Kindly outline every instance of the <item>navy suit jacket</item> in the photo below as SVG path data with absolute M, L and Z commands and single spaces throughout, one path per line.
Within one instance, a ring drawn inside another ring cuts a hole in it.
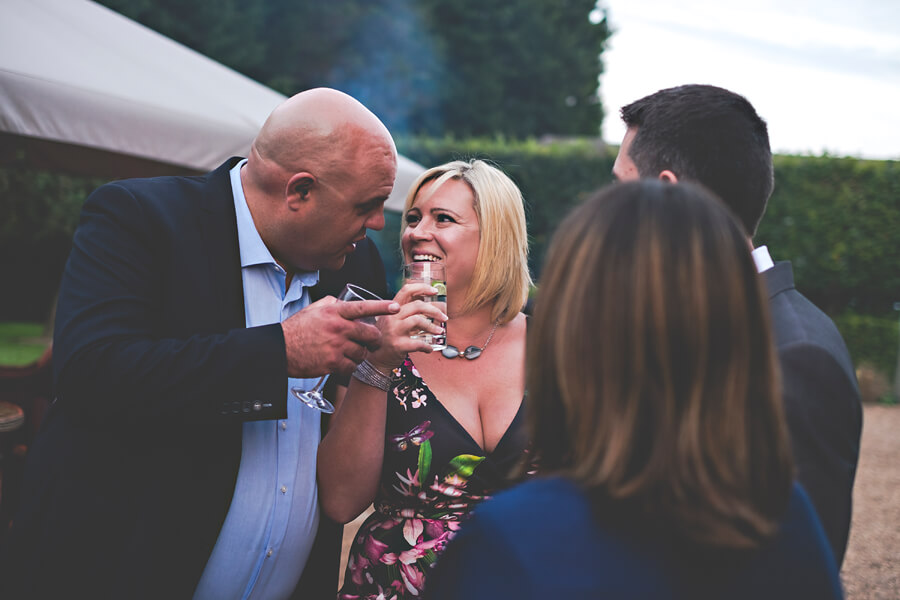
M 791 263 L 784 261 L 763 273 L 770 297 L 770 313 L 782 375 L 783 397 L 797 473 L 797 478 L 809 495 L 820 518 L 839 567 L 842 563 L 848 540 L 852 509 L 852 491 L 859 454 L 862 420 L 860 395 L 852 361 L 842 338 L 831 319 L 794 288 Z
M 22 500 L 5 548 L 0 581 L 9 597 L 190 598 L 209 557 L 230 504 L 240 462 L 242 424 L 248 420 L 286 418 L 287 386 L 285 346 L 280 324 L 246 329 L 236 222 L 229 171 L 239 159 L 233 158 L 211 173 L 195 177 L 165 177 L 114 182 L 97 189 L 85 203 L 61 285 L 54 340 L 54 376 L 56 400 L 29 455 Z M 354 281 L 382 295 L 386 292 L 383 264 L 374 245 L 366 239 L 337 273 L 322 272 L 313 298 L 338 293 L 345 282 Z M 308 569 L 327 576 L 320 564 Z M 336 588 L 337 565 L 330 590 Z

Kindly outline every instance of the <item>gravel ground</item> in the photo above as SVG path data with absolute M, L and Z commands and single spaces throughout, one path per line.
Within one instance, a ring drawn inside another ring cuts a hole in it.
M 900 600 L 900 406 L 865 404 L 860 460 L 854 488 L 854 504 L 849 543 L 842 570 L 842 574 L 847 600 Z
M 865 404 L 861 453 L 854 489 L 854 506 L 849 543 L 841 575 L 845 586 L 846 600 L 900 600 L 900 406 Z M 345 527 L 341 575 L 342 580 L 347 551 L 355 533 L 370 511 L 366 511 L 359 519 Z

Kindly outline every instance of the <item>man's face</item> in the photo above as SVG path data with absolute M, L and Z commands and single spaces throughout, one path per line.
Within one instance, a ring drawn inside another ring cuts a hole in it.
M 318 178 L 305 209 L 297 216 L 299 224 L 295 234 L 296 240 L 294 266 L 306 270 L 338 270 L 357 243 L 365 237 L 366 229 L 381 230 L 384 226 L 384 205 L 392 190 L 396 172 L 396 159 L 392 152 L 386 152 L 382 155 L 362 162 L 354 172 L 344 173 L 336 178 Z
M 629 127 L 626 132 L 622 142 L 612 170 L 613 174 L 617 181 L 622 182 L 634 181 L 639 179 L 640 175 L 636 166 L 630 155 L 630 151 L 632 143 L 637 131 L 634 127 Z

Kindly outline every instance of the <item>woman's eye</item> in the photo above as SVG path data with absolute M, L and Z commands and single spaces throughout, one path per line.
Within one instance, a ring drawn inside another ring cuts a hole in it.
M 418 215 L 411 214 L 407 214 L 405 220 L 408 225 L 412 225 L 416 224 L 420 220 Z
M 444 214 L 439 214 L 437 217 L 437 221 L 440 222 L 448 222 L 455 223 L 455 221 L 450 215 Z

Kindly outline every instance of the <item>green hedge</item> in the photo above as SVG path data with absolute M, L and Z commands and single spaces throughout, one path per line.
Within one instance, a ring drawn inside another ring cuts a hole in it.
M 43 323 L 14 323 L 0 322 L 0 366 L 24 366 L 36 361 L 46 349 L 49 339 L 45 336 L 46 332 Z
M 776 186 L 755 242 L 768 245 L 775 260 L 789 259 L 793 263 L 797 288 L 834 317 L 856 363 L 867 361 L 890 377 L 896 365 L 898 338 L 896 314 L 891 312 L 893 303 L 900 300 L 900 164 L 896 161 L 873 161 L 825 156 L 775 156 Z M 610 182 L 616 149 L 602 150 L 585 141 L 542 144 L 532 141 L 433 139 L 414 138 L 397 140 L 400 152 L 428 167 L 457 158 L 487 158 L 504 170 L 518 183 L 526 200 L 532 247 L 532 269 L 538 276 L 548 240 L 566 212 L 600 186 Z
M 534 140 L 512 141 L 501 138 L 491 139 L 460 139 L 448 138 L 402 138 L 397 141 L 401 153 L 427 167 L 458 159 L 478 158 L 487 160 L 508 174 L 520 188 L 525 199 L 531 250 L 531 267 L 534 274 L 539 274 L 546 247 L 557 225 L 570 209 L 585 200 L 594 190 L 614 180 L 611 173 L 616 151 L 596 146 L 593 140 L 579 139 L 542 144 Z
M 847 311 L 834 319 L 847 345 L 854 363 L 858 366 L 865 361 L 889 378 L 893 377 L 897 364 L 898 352 L 900 352 L 900 326 L 898 322 L 899 313 L 888 314 L 881 316 L 875 316 L 856 313 L 855 311 Z
M 94 178 L 70 176 L 31 169 L 16 160 L 0 168 L 0 269 L 3 280 L 3 292 L 0 296 L 0 321 L 45 321 L 50 313 L 83 201 L 91 191 L 104 181 Z
M 900 300 L 900 162 L 859 160 L 850 158 L 779 156 L 775 158 L 775 190 L 757 236 L 757 242 L 768 244 L 775 259 L 790 259 L 793 263 L 798 288 L 830 314 L 837 314 L 849 309 L 870 314 L 883 314 L 891 310 L 893 303 Z
M 776 158 L 776 188 L 757 238 L 759 242 L 768 244 L 775 259 L 792 259 L 798 287 L 832 316 L 854 311 L 859 314 L 890 315 L 893 302 L 900 301 L 900 163 L 893 161 L 869 161 L 846 158 L 780 156 Z M 0 295 L 0 320 L 43 320 L 49 312 L 83 199 L 102 181 L 36 171 L 15 165 L 0 167 L 0 265 L 5 289 L 15 291 Z M 609 183 L 616 150 L 597 147 L 593 140 L 558 141 L 546 144 L 501 139 L 460 139 L 446 138 L 398 138 L 400 152 L 427 167 L 454 159 L 485 158 L 507 172 L 523 191 L 532 246 L 532 270 L 538 277 L 548 241 L 563 216 L 600 186 Z M 387 230 L 377 240 L 388 262 L 400 263 L 396 253 L 400 224 L 397 216 L 390 216 Z
M 755 241 L 768 245 L 775 260 L 790 259 L 793 263 L 798 288 L 830 314 L 839 314 L 847 310 L 883 315 L 900 297 L 900 162 L 820 156 L 775 156 L 776 187 Z M 539 273 L 547 241 L 563 215 L 598 187 L 609 182 L 616 149 L 600 150 L 587 141 L 543 145 L 533 141 L 430 139 L 415 138 L 398 140 L 400 151 L 427 167 L 456 158 L 487 158 L 509 173 L 521 188 L 526 199 L 535 274 Z

